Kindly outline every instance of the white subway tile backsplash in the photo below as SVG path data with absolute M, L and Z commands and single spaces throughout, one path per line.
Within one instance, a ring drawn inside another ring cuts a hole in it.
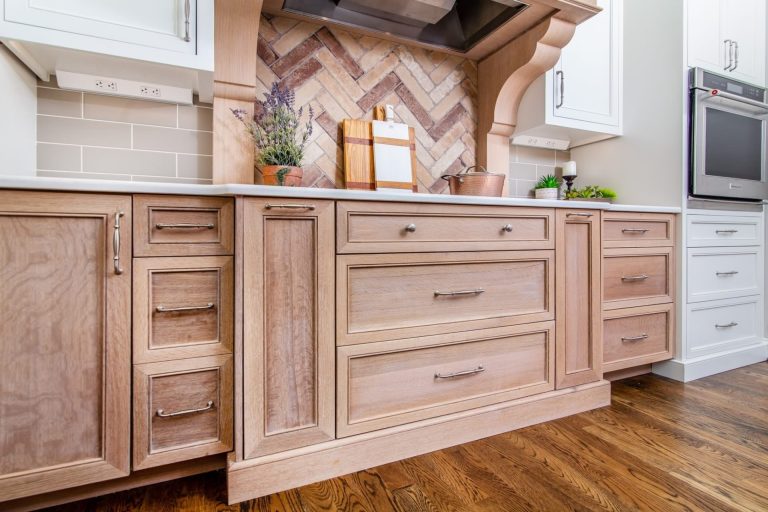
M 212 134 L 208 132 L 201 132 L 189 130 L 181 130 L 138 125 L 133 125 L 133 148 L 138 149 L 208 155 L 212 155 Z
M 118 148 L 130 148 L 131 140 L 131 125 L 126 124 L 87 120 L 73 118 L 38 115 L 37 132 L 38 142 L 47 142 L 80 145 L 103 146 Z

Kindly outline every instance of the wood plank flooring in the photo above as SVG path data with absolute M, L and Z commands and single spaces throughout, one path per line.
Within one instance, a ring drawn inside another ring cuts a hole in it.
M 429 454 L 232 506 L 226 505 L 224 472 L 212 473 L 93 499 L 56 508 L 63 511 L 204 511 L 274 512 L 349 511 L 401 512 L 412 511 L 537 511 L 584 510 L 630 511 L 635 510 L 768 511 L 768 364 L 762 363 L 685 384 L 650 375 L 614 382 L 612 406 Z

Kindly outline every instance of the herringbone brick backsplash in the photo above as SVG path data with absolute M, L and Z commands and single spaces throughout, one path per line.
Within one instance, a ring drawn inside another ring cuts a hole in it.
M 259 27 L 258 64 L 259 97 L 276 80 L 295 89 L 297 106 L 311 105 L 316 117 L 313 136 L 307 148 L 304 163 L 304 186 L 343 188 L 343 155 L 340 122 L 345 118 L 372 119 L 374 105 L 394 104 L 397 120 L 416 128 L 417 177 L 420 192 L 440 193 L 446 191 L 446 181 L 439 179 L 442 174 L 455 172 L 475 163 L 477 68 L 473 61 L 366 36 L 355 35 L 341 30 L 281 17 L 263 17 Z

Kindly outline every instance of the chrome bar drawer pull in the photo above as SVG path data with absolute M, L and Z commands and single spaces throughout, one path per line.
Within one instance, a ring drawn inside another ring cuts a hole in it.
M 513 231 L 513 226 L 510 224 L 506 224 L 502 227 L 502 231 L 508 233 Z
M 205 406 L 200 408 L 183 410 L 175 412 L 167 413 L 162 409 L 157 409 L 156 413 L 158 417 L 162 417 L 164 418 L 168 417 L 172 417 L 190 414 L 202 412 L 212 409 L 214 405 L 214 401 L 209 400 Z
M 716 273 L 717 276 L 729 276 L 736 275 L 740 272 L 734 270 L 733 271 L 717 272 Z
M 571 216 L 578 217 L 584 217 L 588 218 L 593 216 L 595 214 L 589 213 L 580 213 L 572 212 L 565 215 L 568 217 L 573 217 Z
M 203 224 L 195 223 L 158 223 L 154 226 L 159 230 L 168 229 L 214 229 L 216 224 L 210 223 Z
M 191 9 L 190 0 L 185 0 L 184 6 L 185 26 L 185 35 L 183 39 L 186 43 L 191 41 L 190 34 L 190 21 Z
M 622 228 L 622 233 L 635 234 L 644 234 L 649 231 L 649 229 L 637 228 L 624 228 L 623 230 Z
M 734 327 L 739 325 L 738 322 L 733 322 L 733 321 L 726 324 L 715 324 L 715 327 L 718 328 L 727 328 Z
M 440 296 L 456 296 L 473 295 L 477 295 L 482 294 L 486 290 L 478 288 L 478 289 L 469 290 L 451 291 L 447 292 L 435 291 L 433 295 L 437 297 Z
M 171 312 L 183 312 L 188 311 L 207 310 L 215 308 L 213 303 L 208 303 L 203 306 L 194 306 L 182 307 L 168 308 L 162 305 L 158 305 L 156 308 L 156 312 L 160 313 Z
M 484 366 L 481 365 L 473 369 L 444 374 L 440 373 L 435 373 L 434 378 L 437 379 L 449 379 L 464 376 L 475 375 L 484 372 L 485 370 Z
M 113 236 L 113 259 L 114 273 L 118 275 L 122 274 L 124 271 L 120 264 L 121 232 L 120 234 L 121 225 L 120 220 L 124 215 L 123 211 L 115 213 L 115 218 Z
M 650 336 L 649 335 L 645 333 L 642 334 L 638 336 L 626 337 L 621 337 L 621 341 L 624 342 L 634 342 L 641 341 L 646 339 Z
M 642 275 L 628 276 L 623 276 L 622 275 L 621 280 L 625 282 L 630 282 L 643 281 L 649 278 L 649 276 L 644 274 L 640 274 Z
M 734 229 L 727 229 L 723 230 L 716 230 L 715 233 L 718 234 L 731 234 L 738 233 L 738 230 Z
M 294 209 L 315 210 L 316 208 L 314 205 L 308 204 L 295 204 L 291 203 L 277 204 L 272 204 L 268 203 L 264 206 L 266 210 L 275 209 Z
M 412 223 L 410 223 L 404 228 L 406 232 L 412 233 L 416 231 L 416 225 Z

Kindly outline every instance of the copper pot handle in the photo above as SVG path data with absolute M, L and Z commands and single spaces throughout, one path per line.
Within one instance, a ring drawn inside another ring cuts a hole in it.
M 487 174 L 488 172 L 483 166 L 477 165 L 472 165 L 461 171 L 459 173 L 442 175 L 441 179 L 448 181 L 453 177 L 457 177 L 461 183 L 463 180 L 461 175 L 469 172 L 471 169 L 478 168 L 482 170 L 482 172 Z

